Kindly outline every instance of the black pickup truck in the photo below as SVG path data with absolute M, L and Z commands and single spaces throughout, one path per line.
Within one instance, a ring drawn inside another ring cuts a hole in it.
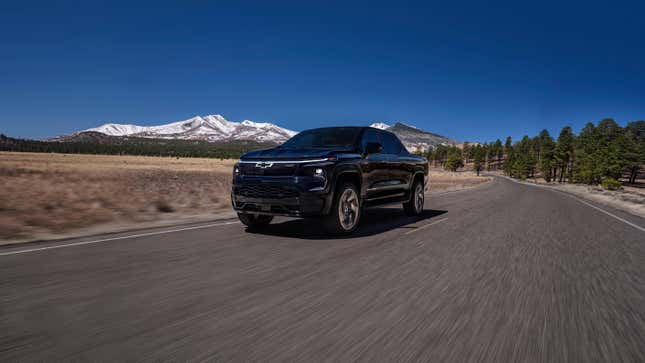
M 395 135 L 386 131 L 369 127 L 330 127 L 304 131 L 296 135 L 280 146 L 270 149 L 254 151 L 244 154 L 234 168 L 234 172 L 231 198 L 233 207 L 237 211 L 240 221 L 250 228 L 260 228 L 269 224 L 275 215 L 298 217 L 320 217 L 328 231 L 335 234 L 351 233 L 357 228 L 363 207 L 402 202 L 405 213 L 409 215 L 418 215 L 422 213 L 424 204 L 424 193 L 427 182 L 428 163 L 426 159 L 410 154 Z

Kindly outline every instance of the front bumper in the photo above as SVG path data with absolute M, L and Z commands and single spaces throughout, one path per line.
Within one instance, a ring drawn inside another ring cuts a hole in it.
M 299 217 L 319 216 L 328 213 L 331 200 L 328 185 L 322 180 L 312 177 L 274 177 L 252 176 L 235 176 L 232 188 L 231 199 L 234 210 L 241 213 L 245 213 Z

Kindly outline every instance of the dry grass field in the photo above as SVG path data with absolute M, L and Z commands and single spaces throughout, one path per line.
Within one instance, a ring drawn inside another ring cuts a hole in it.
M 141 222 L 155 220 L 163 214 L 208 212 L 228 207 L 231 170 L 233 162 L 208 159 L 187 158 L 183 159 L 146 157 L 20 153 L 0 153 L 0 239 L 21 239 L 57 233 L 101 223 L 120 221 L 131 222 Z
M 491 180 L 489 177 L 481 176 L 477 176 L 475 172 L 471 171 L 462 171 L 454 172 L 446 171 L 441 168 L 430 168 L 429 173 L 429 188 L 431 191 L 442 190 L 449 190 L 469 188 L 485 183 Z
M 22 240 L 61 237 L 64 233 L 86 227 L 113 223 L 139 225 L 143 223 L 184 216 L 209 215 L 217 211 L 230 211 L 229 191 L 233 160 L 225 160 L 190 158 L 167 158 L 124 156 L 82 155 L 25 153 L 11 153 L 1 152 L 0 157 L 0 241 Z M 475 176 L 472 172 L 453 173 L 432 169 L 430 190 L 458 189 L 486 182 L 488 178 Z

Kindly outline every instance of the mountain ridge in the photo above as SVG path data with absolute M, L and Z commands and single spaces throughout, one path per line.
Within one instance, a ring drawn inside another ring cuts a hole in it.
M 406 124 L 402 122 L 397 122 L 393 125 L 378 122 L 370 125 L 372 127 L 388 131 L 394 133 L 402 142 L 409 152 L 425 152 L 439 145 L 454 145 L 458 143 L 456 140 L 437 134 L 426 131 L 414 126 Z
M 115 137 L 133 137 L 159 139 L 198 140 L 214 142 L 219 141 L 252 141 L 264 143 L 280 143 L 285 141 L 297 133 L 297 132 L 266 122 L 257 122 L 246 120 L 240 122 L 230 121 L 218 114 L 203 116 L 196 116 L 188 119 L 155 126 L 144 126 L 129 124 L 107 123 L 97 127 L 84 130 L 68 135 L 52 138 L 53 141 L 64 141 L 75 138 L 84 133 L 96 132 Z
M 151 126 L 142 126 L 134 124 L 107 123 L 100 126 L 48 139 L 50 141 L 57 141 L 86 142 L 90 140 L 100 140 L 100 142 L 115 142 L 116 138 L 126 138 L 169 140 L 174 140 L 235 143 L 249 141 L 264 144 L 280 144 L 296 134 L 296 131 L 290 130 L 268 122 L 256 122 L 248 120 L 238 121 L 229 121 L 224 116 L 217 114 L 202 116 L 195 116 L 189 119 Z M 390 131 L 396 135 L 410 152 L 425 152 L 439 145 L 454 145 L 458 143 L 456 140 L 423 130 L 415 126 L 401 122 L 397 122 L 392 125 L 381 122 L 375 122 L 369 126 Z M 103 140 L 100 135 L 111 137 Z

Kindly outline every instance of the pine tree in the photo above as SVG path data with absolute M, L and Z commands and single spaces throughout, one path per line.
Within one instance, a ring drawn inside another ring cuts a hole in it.
M 435 149 L 433 153 L 433 157 L 434 165 L 435 167 L 440 165 L 444 166 L 443 165 L 446 159 L 448 152 L 448 147 L 444 145 L 438 145 Z
M 514 161 L 514 152 L 512 142 L 512 138 L 508 135 L 505 142 L 503 151 L 504 155 L 504 159 L 503 168 L 505 174 L 512 176 L 513 165 Z
M 539 137 L 539 149 L 538 160 L 539 168 L 542 174 L 542 176 L 547 182 L 551 181 L 553 177 L 552 170 L 554 166 L 554 156 L 555 142 L 546 129 L 545 129 L 540 132 Z
M 589 184 L 596 184 L 600 183 L 602 174 L 596 162 L 597 155 L 600 151 L 599 138 L 595 126 L 591 123 L 587 123 L 580 133 L 576 140 L 575 155 L 576 153 L 576 161 L 574 175 L 574 181 Z
M 629 175 L 628 182 L 634 185 L 640 169 L 645 162 L 645 121 L 636 121 L 628 124 L 625 129 L 629 144 L 626 156 L 629 162 Z
M 463 158 L 464 159 L 466 163 L 468 163 L 470 159 L 472 148 L 472 147 L 469 142 L 465 141 L 463 144 L 462 148 L 462 152 Z
M 607 178 L 619 179 L 622 175 L 622 172 L 631 164 L 627 157 L 627 152 L 629 148 L 629 141 L 624 129 L 623 129 L 612 119 L 602 119 L 596 128 L 600 142 L 599 153 L 595 153 L 599 156 L 596 161 L 601 170 L 602 177 Z
M 559 182 L 563 182 L 568 174 L 570 170 L 570 163 L 572 159 L 574 136 L 572 130 L 570 126 L 565 126 L 561 131 L 557 141 L 557 144 L 555 150 L 555 155 L 556 163 L 555 168 L 560 170 Z
M 464 166 L 462 154 L 460 149 L 455 147 L 450 149 L 449 153 L 446 160 L 444 164 L 444 168 L 453 172 Z
M 497 139 L 493 145 L 493 148 L 496 161 L 495 170 L 499 170 L 499 166 L 502 161 L 504 155 L 504 151 L 501 140 Z
M 484 146 L 483 148 L 481 145 L 477 145 L 474 149 L 474 167 L 478 176 L 479 176 L 486 158 L 487 153 Z

